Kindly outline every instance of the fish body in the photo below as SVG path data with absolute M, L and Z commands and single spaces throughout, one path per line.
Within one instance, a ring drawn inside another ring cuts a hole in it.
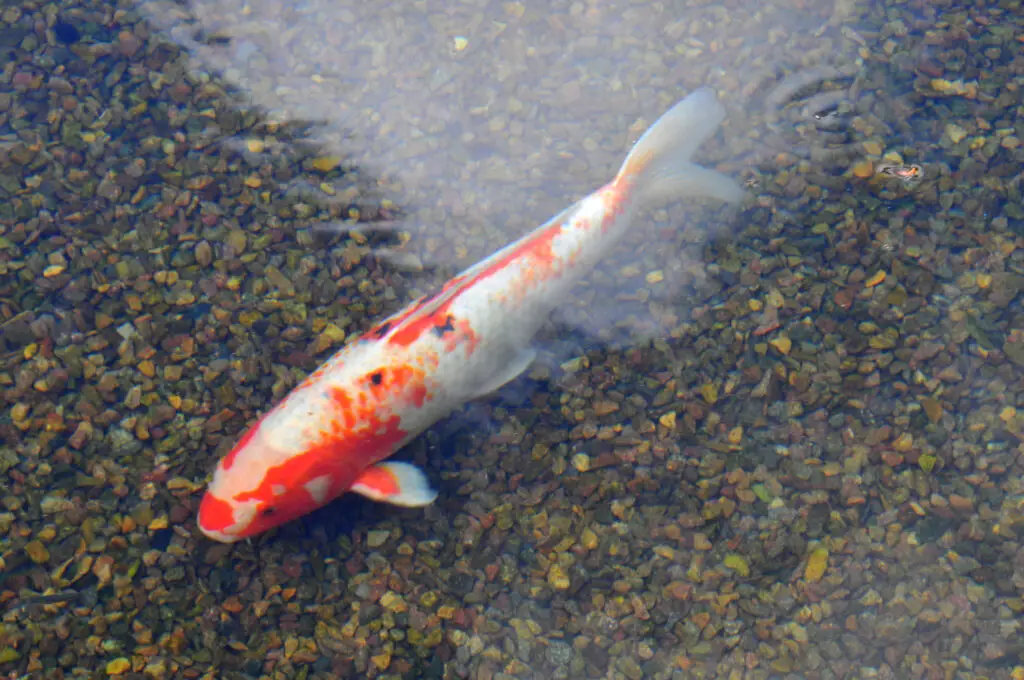
M 436 496 L 423 473 L 413 465 L 385 460 L 424 430 L 471 399 L 491 393 L 522 373 L 535 358 L 530 342 L 552 309 L 628 230 L 631 216 L 640 207 L 683 196 L 705 195 L 736 202 L 743 193 L 731 179 L 690 162 L 690 156 L 715 130 L 725 114 L 709 89 L 693 93 L 662 116 L 637 142 L 614 180 L 528 234 L 448 281 L 438 292 L 419 299 L 343 347 L 253 425 L 217 466 L 198 513 L 198 526 L 210 538 L 227 543 L 255 535 L 314 510 L 348 491 L 403 506 L 428 505 Z

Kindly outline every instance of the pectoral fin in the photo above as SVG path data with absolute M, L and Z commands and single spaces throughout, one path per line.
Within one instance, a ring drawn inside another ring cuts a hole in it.
M 402 462 L 385 462 L 366 468 L 349 490 L 371 499 L 405 507 L 420 507 L 428 505 L 436 499 L 437 492 L 432 489 L 424 473 L 417 467 L 411 464 Z
M 514 356 L 512 361 L 500 368 L 481 388 L 475 396 L 478 398 L 487 396 L 493 393 L 522 374 L 532 363 L 536 357 L 536 351 L 531 348 L 525 348 Z

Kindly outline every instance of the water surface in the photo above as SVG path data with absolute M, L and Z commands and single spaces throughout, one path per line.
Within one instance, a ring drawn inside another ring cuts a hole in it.
M 1024 675 L 1018 635 L 1021 601 L 1023 387 L 1020 4 L 838 2 L 740 3 L 663 2 L 443 3 L 409 3 L 7 3 L 0 17 L 0 303 L 3 466 L 0 670 L 14 677 L 629 677 L 1013 678 Z M 699 201 L 645 214 L 628 240 L 565 301 L 539 339 L 543 357 L 526 377 L 435 426 L 398 455 L 423 466 L 441 494 L 433 507 L 409 511 L 348 498 L 249 544 L 222 547 L 200 537 L 193 516 L 210 470 L 243 430 L 345 340 L 608 181 L 639 134 L 674 102 L 700 85 L 715 88 L 730 116 L 699 159 L 744 181 L 751 195 L 738 209 Z M 880 163 L 921 168 L 912 183 L 875 171 Z

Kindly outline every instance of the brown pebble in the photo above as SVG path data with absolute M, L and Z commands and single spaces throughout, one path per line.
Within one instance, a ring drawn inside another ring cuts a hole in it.
M 33 85 L 34 77 L 31 72 L 24 71 L 20 71 L 12 77 L 11 83 L 16 87 L 28 87 Z
M 178 525 L 187 522 L 192 513 L 190 509 L 183 505 L 179 504 L 172 507 L 169 513 L 169 520 L 172 525 Z
M 920 402 L 927 416 L 932 423 L 938 423 L 941 421 L 943 414 L 943 408 L 940 402 L 933 398 L 925 397 L 920 399 Z
M 950 507 L 959 511 L 973 511 L 973 501 L 970 499 L 960 495 L 953 494 L 948 497 Z
M 214 564 L 229 553 L 234 546 L 231 544 L 218 544 L 211 547 L 207 551 L 204 560 L 206 564 Z
M 918 71 L 927 76 L 934 78 L 938 78 L 942 76 L 944 72 L 944 69 L 941 63 L 933 59 L 923 58 L 918 62 L 917 67 Z
M 50 558 L 50 554 L 48 550 L 42 542 L 38 540 L 32 540 L 26 544 L 24 549 L 26 553 L 33 562 L 37 564 L 44 564 L 48 562 Z
M 142 41 L 130 31 L 124 30 L 118 34 L 118 41 L 117 48 L 120 53 L 126 57 L 131 58 L 137 53 L 142 46 Z
M 91 437 L 93 430 L 93 426 L 87 421 L 83 421 L 79 423 L 74 432 L 69 439 L 69 445 L 76 450 L 80 450 Z
M 899 453 L 891 451 L 882 453 L 882 460 L 891 467 L 896 467 L 902 464 L 905 458 Z
M 693 589 L 692 585 L 679 581 L 670 582 L 666 588 L 666 592 L 672 599 L 681 600 L 688 600 Z
M 213 254 L 211 245 L 205 240 L 198 242 L 195 247 L 194 253 L 198 264 L 204 267 L 209 266 L 212 262 Z
M 698 532 L 693 535 L 693 546 L 696 550 L 705 551 L 711 550 L 713 546 L 704 533 Z

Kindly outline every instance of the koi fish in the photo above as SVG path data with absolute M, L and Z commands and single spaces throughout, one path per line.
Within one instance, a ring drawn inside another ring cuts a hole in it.
M 920 181 L 923 176 L 923 170 L 920 165 L 913 164 L 909 165 L 902 165 L 887 163 L 881 163 L 876 168 L 876 173 L 896 178 L 909 187 Z
M 423 472 L 410 463 L 385 461 L 421 432 L 472 398 L 489 395 L 525 371 L 536 356 L 529 343 L 559 300 L 629 231 L 630 219 L 636 210 L 685 196 L 707 196 L 730 202 L 741 200 L 743 190 L 730 178 L 690 162 L 691 154 L 714 133 L 725 114 L 712 91 L 701 88 L 678 103 L 651 126 L 636 143 L 613 181 L 586 197 L 519 240 L 507 246 L 448 281 L 436 293 L 422 297 L 343 347 L 250 428 L 218 464 L 198 511 L 198 526 L 208 538 L 227 543 L 253 536 L 315 510 L 347 492 L 402 506 L 428 506 L 437 497 Z

